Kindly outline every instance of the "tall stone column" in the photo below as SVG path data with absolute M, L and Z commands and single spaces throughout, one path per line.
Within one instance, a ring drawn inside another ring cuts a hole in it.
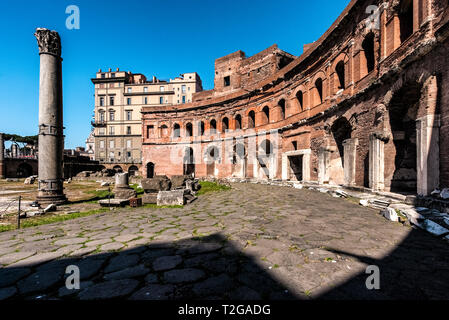
M 64 144 L 63 129 L 62 72 L 61 44 L 59 34 L 55 31 L 38 28 L 35 34 L 39 46 L 40 62 L 39 105 L 39 134 L 38 181 L 39 183 L 37 200 L 39 204 L 45 205 L 50 203 L 59 204 L 64 203 L 67 199 L 63 191 L 63 148 Z
M 384 181 L 384 145 L 388 140 L 388 136 L 383 133 L 374 133 L 369 136 L 369 187 L 376 191 L 383 191 L 385 186 Z
M 344 153 L 344 177 L 345 185 L 352 186 L 356 184 L 356 157 L 358 142 L 358 138 L 348 139 L 343 141 Z
M 429 195 L 431 192 L 439 187 L 439 177 L 440 173 L 439 168 L 440 161 L 439 156 L 439 130 L 440 122 L 439 115 L 427 115 L 417 120 L 416 126 L 417 134 L 417 193 L 420 195 Z
M 4 137 L 3 133 L 0 133 L 0 179 L 4 179 L 5 177 L 5 173 L 4 156 Z

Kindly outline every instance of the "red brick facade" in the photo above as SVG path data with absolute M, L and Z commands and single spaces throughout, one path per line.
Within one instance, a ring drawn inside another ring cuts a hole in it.
M 176 106 L 143 108 L 143 138 L 142 163 L 144 175 L 160 174 L 173 175 L 193 172 L 198 177 L 210 176 L 315 181 L 326 183 L 360 186 L 380 190 L 428 194 L 434 187 L 449 187 L 449 42 L 449 13 L 448 0 L 409 0 L 371 1 L 353 0 L 325 34 L 317 41 L 305 46 L 305 52 L 297 59 L 273 46 L 248 59 L 241 50 L 215 61 L 215 89 L 195 94 L 192 103 Z

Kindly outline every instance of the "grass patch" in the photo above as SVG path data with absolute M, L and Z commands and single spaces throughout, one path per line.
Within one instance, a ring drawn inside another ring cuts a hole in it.
M 43 216 L 37 217 L 29 218 L 25 220 L 21 221 L 21 226 L 20 224 L 21 229 L 31 227 L 65 221 L 73 219 L 101 213 L 108 212 L 110 208 L 103 208 L 99 209 L 91 210 L 88 211 L 69 214 L 61 215 L 56 215 L 45 217 L 41 217 Z M 16 229 L 16 225 L 5 225 L 0 227 L 0 232 L 2 232 Z
M 137 195 L 145 194 L 144 193 L 144 189 L 138 186 L 138 184 L 133 184 L 129 186 L 134 189 L 136 191 Z
M 232 188 L 230 187 L 213 182 L 205 181 L 200 181 L 201 188 L 197 193 L 197 195 L 201 195 L 212 192 L 217 192 L 229 190 Z

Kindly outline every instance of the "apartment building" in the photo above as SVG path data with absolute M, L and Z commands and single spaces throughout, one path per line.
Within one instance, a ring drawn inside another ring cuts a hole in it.
M 150 81 L 142 74 L 119 70 L 113 71 L 109 70 L 105 72 L 100 69 L 96 74 L 96 77 L 91 80 L 95 87 L 95 106 L 92 124 L 94 128 L 93 138 L 94 142 L 95 158 L 106 167 L 113 168 L 117 171 L 140 171 L 142 142 L 141 108 L 146 107 L 182 104 L 191 102 L 193 93 L 202 91 L 202 81 L 196 72 L 182 74 L 174 79 L 164 80 L 157 79 L 154 75 Z

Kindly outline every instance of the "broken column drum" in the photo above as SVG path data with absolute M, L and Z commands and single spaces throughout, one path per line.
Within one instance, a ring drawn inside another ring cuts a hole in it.
M 37 199 L 38 203 L 43 205 L 52 203 L 57 204 L 63 203 L 67 200 L 63 190 L 63 150 L 64 146 L 63 125 L 62 73 L 61 44 L 59 34 L 55 31 L 38 28 L 35 34 L 39 46 L 40 64 L 39 97 L 39 132 L 38 185 L 38 194 Z

